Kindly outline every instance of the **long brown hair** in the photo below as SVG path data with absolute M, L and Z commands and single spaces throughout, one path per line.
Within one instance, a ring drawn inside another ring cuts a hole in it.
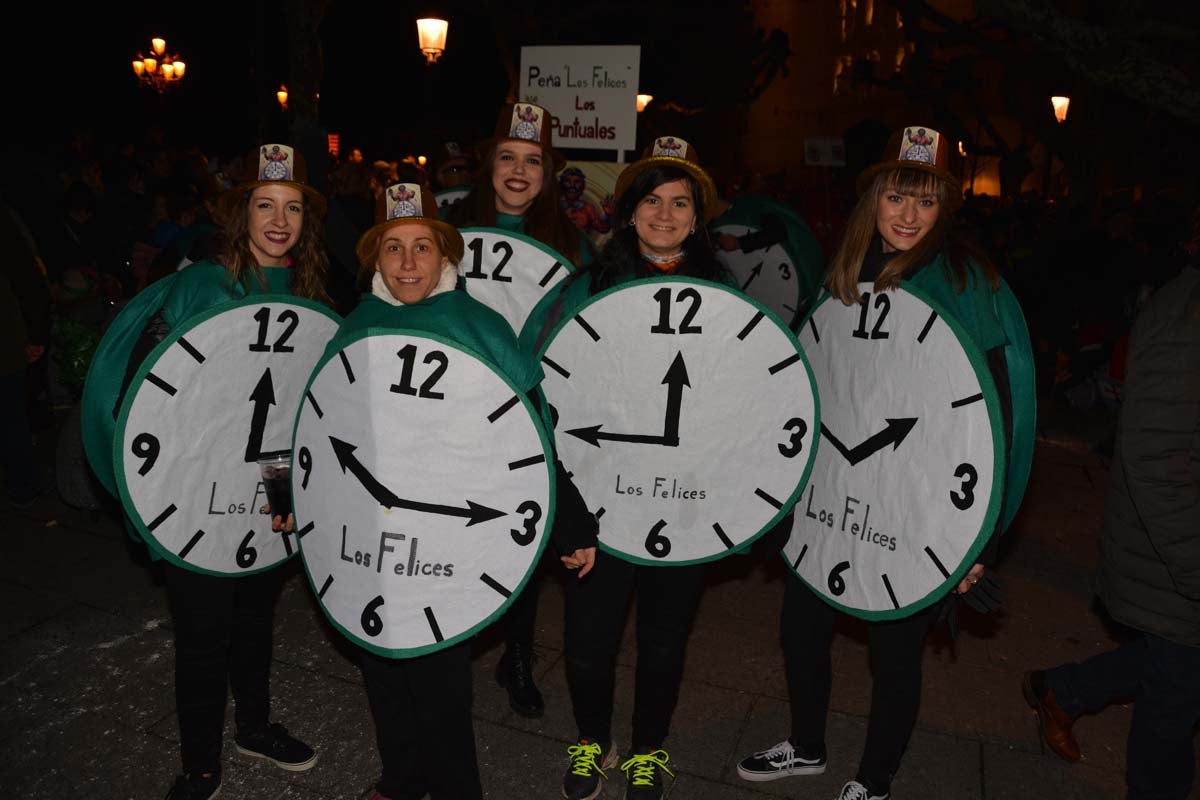
M 581 239 L 579 230 L 561 209 L 559 186 L 553 160 L 548 152 L 543 150 L 543 182 L 541 190 L 525 214 L 525 234 L 552 248 L 566 257 L 577 267 L 581 265 Z M 492 143 L 482 154 L 480 166 L 473 179 L 470 193 L 447 212 L 447 220 L 457 226 L 495 226 L 497 217 L 494 186 L 492 182 L 496 143 Z
M 947 275 L 959 293 L 966 288 L 971 264 L 975 263 L 994 290 L 999 287 L 999 276 L 991 262 L 975 249 L 947 235 L 958 203 L 950 184 L 932 173 L 916 169 L 901 168 L 879 173 L 861 195 L 848 220 L 841 242 L 831 259 L 825 283 L 834 297 L 849 305 L 859 302 L 858 283 L 863 264 L 877 234 L 877 215 L 880 198 L 887 193 L 936 198 L 940 212 L 935 224 L 913 248 L 890 256 L 875 280 L 874 288 L 877 292 L 897 288 L 901 281 L 916 265 L 924 263 L 941 250 L 945 250 Z
M 313 300 L 332 307 L 333 303 L 324 286 L 329 264 L 323 241 L 323 225 L 315 213 L 306 195 L 304 195 L 304 214 L 299 236 L 288 254 L 292 264 L 291 269 L 290 288 L 294 295 Z M 217 259 L 225 267 L 230 286 L 241 284 L 248 287 L 250 280 L 256 280 L 265 291 L 268 287 L 265 273 L 251 251 L 248 218 L 248 206 L 254 190 L 247 190 L 223 221 Z

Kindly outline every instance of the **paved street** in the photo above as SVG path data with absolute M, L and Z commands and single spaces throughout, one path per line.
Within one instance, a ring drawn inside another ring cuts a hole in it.
M 172 689 L 172 638 L 164 591 L 154 571 L 110 518 L 70 509 L 50 494 L 24 512 L 0 511 L 0 601 L 7 612 L 0 623 L 0 798 L 161 798 L 179 766 Z M 1110 646 L 1114 636 L 1093 604 L 1091 585 L 1107 463 L 1093 448 L 1103 425 L 1045 425 L 1024 510 L 1003 545 L 1000 571 L 1007 592 L 1004 617 L 986 620 L 964 609 L 957 642 L 940 632 L 928 642 L 923 703 L 917 730 L 892 791 L 897 800 L 916 798 L 1122 798 L 1124 742 L 1131 709 L 1120 706 L 1076 724 L 1085 762 L 1070 766 L 1041 751 L 1033 717 L 1020 698 L 1019 681 L 1023 669 L 1081 658 Z M 740 757 L 786 736 L 787 707 L 777 629 L 785 565 L 753 554 L 714 565 L 689 646 L 684 686 L 667 747 L 677 776 L 669 796 L 689 800 L 786 797 L 828 800 L 854 772 L 864 736 L 870 684 L 863 625 L 846 622 L 836 638 L 828 774 L 755 785 L 741 781 L 734 770 Z M 294 563 L 279 602 L 273 680 L 276 719 L 320 750 L 321 760 L 311 772 L 293 775 L 236 755 L 227 732 L 222 798 L 355 799 L 368 790 L 379 768 L 366 701 L 349 648 L 325 622 Z M 474 704 L 481 770 L 488 798 L 558 798 L 566 745 L 575 737 L 562 664 L 562 592 L 556 575 L 545 582 L 538 620 L 538 675 L 549 706 L 543 719 L 528 720 L 514 714 L 490 675 L 501 648 L 495 630 L 478 637 Z M 628 746 L 635 647 L 629 625 L 618 674 L 615 735 Z M 38 448 L 46 458 L 53 453 L 53 432 L 44 432 Z M 614 780 L 602 797 L 620 798 L 623 782 Z

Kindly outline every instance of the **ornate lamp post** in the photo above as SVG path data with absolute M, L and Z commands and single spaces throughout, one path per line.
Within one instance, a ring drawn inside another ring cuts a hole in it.
M 420 50 L 426 56 L 427 64 L 435 63 L 445 50 L 448 31 L 448 21 L 436 18 L 423 18 L 416 20 Z
M 144 87 L 152 88 L 161 94 L 169 88 L 178 84 L 184 76 L 187 66 L 178 53 L 167 55 L 166 50 L 166 41 L 157 37 L 152 39 L 151 55 L 146 56 L 139 52 L 132 64 L 134 73 Z
M 1043 201 L 1047 200 L 1049 196 L 1053 156 L 1053 141 L 1057 128 L 1047 137 L 1046 158 L 1043 186 Z M 1066 96 L 1054 96 L 1050 98 L 1056 121 L 1056 126 L 1061 126 L 1066 121 L 1070 102 L 1070 98 Z

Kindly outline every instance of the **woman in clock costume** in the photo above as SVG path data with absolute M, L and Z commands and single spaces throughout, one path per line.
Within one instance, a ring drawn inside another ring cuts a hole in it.
M 163 567 L 175 634 L 175 688 L 183 771 L 167 794 L 168 800 L 206 800 L 218 794 L 221 781 L 221 753 L 227 686 L 232 690 L 235 703 L 235 741 L 238 752 L 267 760 L 288 771 L 309 770 L 318 759 L 313 749 L 270 720 L 270 671 L 274 609 L 284 572 L 280 567 L 236 578 L 191 571 L 164 560 Z M 308 184 L 304 158 L 282 144 L 251 152 L 242 182 L 221 198 L 224 223 L 221 254 L 215 261 L 195 263 L 172 278 L 132 349 L 120 394 L 124 391 L 144 358 L 176 326 L 195 315 L 230 300 L 263 293 L 294 295 L 332 305 L 323 285 L 328 264 L 317 219 L 325 210 L 325 197 Z M 289 154 L 287 171 L 281 175 L 279 153 Z
M 391 187 L 380 200 L 376 224 L 362 236 L 356 248 L 361 264 L 359 283 L 367 291 L 329 345 L 329 353 L 342 348 L 344 339 L 370 328 L 400 328 L 431 333 L 468 348 L 510 378 L 515 386 L 525 391 L 536 409 L 543 407 L 538 387 L 543 375 L 537 362 L 518 348 L 516 337 L 502 316 L 470 297 L 458 284 L 457 266 L 465 246 L 457 229 L 437 218 L 437 202 L 428 187 L 403 184 Z M 428 794 L 435 800 L 469 800 L 482 797 L 471 716 L 470 639 L 428 654 L 411 658 L 389 659 L 361 649 L 360 662 L 383 766 L 372 800 L 418 800 Z M 595 561 L 597 523 L 557 459 L 556 515 L 552 535 L 564 565 L 582 578 L 590 572 Z M 385 202 L 388 197 L 406 197 L 404 202 Z M 288 517 L 287 529 L 294 527 L 294 519 Z M 274 520 L 276 529 L 283 529 L 278 518 Z
M 446 220 L 458 227 L 486 226 L 529 236 L 567 257 L 577 268 L 592 261 L 591 244 L 561 209 L 556 173 L 566 164 L 561 154 L 552 148 L 550 114 L 543 108 L 531 103 L 504 106 L 499 113 L 494 137 L 479 146 L 479 165 L 468 195 L 445 211 Z M 535 572 L 504 618 L 506 648 L 496 667 L 495 678 L 507 691 L 511 707 L 523 716 L 538 717 L 544 712 L 544 701 L 532 674 L 533 645 L 540 578 Z
M 890 138 L 884 160 L 866 169 L 858 178 L 859 200 L 851 214 L 840 246 L 830 262 L 825 285 L 834 300 L 849 306 L 860 303 L 859 282 L 873 282 L 876 293 L 908 285 L 924 291 L 955 317 L 970 340 L 986 357 L 988 370 L 997 386 L 1004 425 L 1004 457 L 1010 456 L 1014 397 L 1005 354 L 1009 339 L 994 299 L 1002 283 L 992 264 L 948 234 L 954 213 L 961 201 L 960 185 L 949 167 L 949 142 L 931 129 L 919 148 L 913 146 L 900 130 Z M 982 598 L 983 587 L 975 588 L 993 562 L 1002 524 L 998 517 L 996 527 L 981 534 L 988 542 L 948 596 L 904 618 L 868 623 L 870 662 L 874 681 L 866 741 L 856 776 L 842 787 L 837 800 L 886 800 L 916 721 L 922 685 L 922 656 L 925 637 L 945 605 L 973 591 Z M 783 604 L 781 632 L 792 717 L 790 737 L 741 761 L 737 770 L 743 779 L 755 781 L 824 773 L 826 766 L 825 726 L 832 680 L 830 654 L 836 610 L 793 573 L 788 575 Z M 1001 457 L 1000 466 L 1011 472 L 1011 463 Z
M 670 757 L 663 747 L 678 698 L 688 637 L 706 574 L 704 563 L 665 567 L 636 564 L 600 550 L 593 576 L 566 587 L 565 663 L 578 734 L 576 743 L 568 747 L 568 766 L 563 779 L 563 796 L 569 800 L 596 798 L 618 757 L 612 734 L 613 697 L 620 636 L 631 596 L 636 592 L 638 653 L 631 747 L 620 767 L 627 777 L 627 800 L 656 800 L 663 795 Z M 676 137 L 671 148 L 665 137 L 651 145 L 643 158 L 624 169 L 616 184 L 617 208 L 615 230 L 594 264 L 568 277 L 535 310 L 525 331 L 537 331 L 529 346 L 538 348 L 555 325 L 596 294 L 632 280 L 661 276 L 685 276 L 732 285 L 732 279 L 715 257 L 704 225 L 713 215 L 717 192 L 712 179 L 699 165 L 694 148 Z

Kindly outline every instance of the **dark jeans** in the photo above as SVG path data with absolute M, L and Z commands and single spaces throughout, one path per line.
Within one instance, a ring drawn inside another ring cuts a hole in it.
M 1096 655 L 1080 663 L 1065 664 L 1046 671 L 1047 683 L 1059 705 L 1071 717 L 1094 713 L 1115 701 L 1134 699 L 1134 710 L 1127 745 L 1126 776 L 1130 800 L 1181 800 L 1188 796 L 1194 777 L 1193 730 L 1200 718 L 1200 647 L 1186 646 L 1145 632 L 1141 637 L 1110 651 Z
M 464 642 L 424 656 L 406 659 L 388 659 L 363 651 L 360 661 L 383 768 L 377 790 L 391 800 L 420 800 L 427 792 L 433 800 L 475 800 L 482 797 L 471 713 L 470 643 Z
M 937 605 L 899 621 L 868 623 L 869 660 L 873 678 L 872 694 L 866 741 L 856 778 L 878 789 L 889 788 L 915 726 L 921 696 L 923 645 Z M 788 575 L 780 624 L 792 718 L 791 740 L 798 746 L 823 749 L 832 678 L 830 651 L 836 612 L 794 575 Z
M 22 502 L 29 500 L 36 492 L 37 471 L 33 456 L 32 435 L 26 403 L 25 367 L 20 367 L 17 371 L 0 374 L 0 454 L 5 472 L 9 496 L 13 501 Z
M 581 581 L 572 573 L 568 576 L 565 594 L 565 643 L 566 673 L 579 735 L 600 742 L 612 741 L 611 731 L 616 658 L 630 598 L 636 590 L 637 657 L 632 745 L 636 748 L 660 747 L 666 739 L 680 689 L 687 639 L 702 589 L 705 564 L 674 567 L 636 565 L 598 550 L 593 571 Z
M 515 648 L 522 649 L 527 656 L 532 652 L 534 640 L 536 617 L 542 577 L 542 569 L 540 559 L 521 592 L 509 607 L 503 618 L 506 652 L 510 652 Z M 547 551 L 553 548 L 548 546 Z
M 270 710 L 269 672 L 271 659 L 274 609 L 283 573 L 280 568 L 242 577 L 224 577 L 198 573 L 164 562 L 166 585 L 175 631 L 175 692 L 180 731 L 183 769 L 185 773 L 219 772 L 227 688 L 232 690 L 235 703 L 235 722 L 238 735 L 260 732 L 268 726 Z

